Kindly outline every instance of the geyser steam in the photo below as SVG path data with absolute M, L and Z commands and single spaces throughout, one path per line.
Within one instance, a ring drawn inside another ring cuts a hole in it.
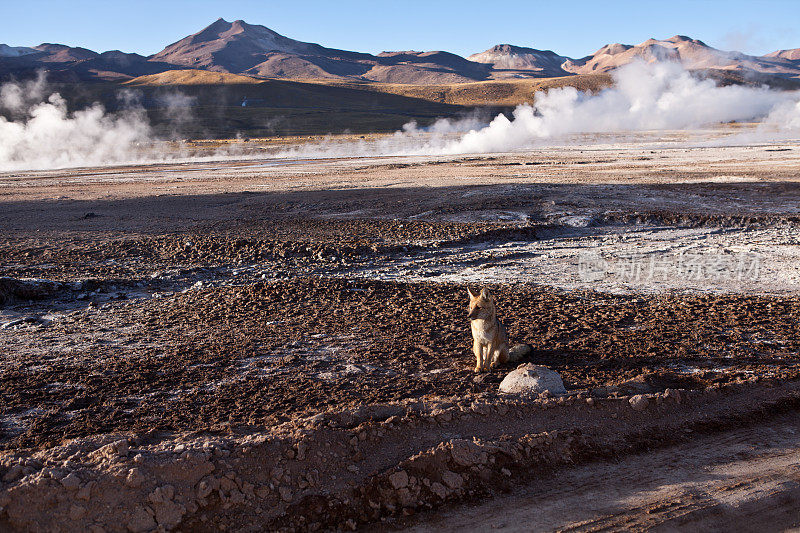
M 460 139 L 444 146 L 443 153 L 507 151 L 525 148 L 537 140 L 553 138 L 575 133 L 600 133 L 651 130 L 680 130 L 733 121 L 748 121 L 769 117 L 768 122 L 780 129 L 797 129 L 798 112 L 796 106 L 800 94 L 774 91 L 765 87 L 729 86 L 719 87 L 711 80 L 700 80 L 674 62 L 653 64 L 634 63 L 617 70 L 614 86 L 594 94 L 580 92 L 570 86 L 537 93 L 534 106 L 524 105 L 515 108 L 513 121 L 500 114 L 484 129 L 469 132 Z M 793 104 L 795 117 L 791 117 Z
M 500 114 L 487 125 L 475 128 L 471 118 L 471 130 L 456 138 L 450 133 L 464 130 L 464 123 L 444 120 L 426 131 L 408 127 L 392 137 L 372 144 L 365 143 L 338 145 L 330 143 L 284 152 L 281 156 L 325 157 L 355 155 L 441 155 L 513 151 L 533 147 L 538 142 L 580 133 L 604 133 L 651 130 L 681 130 L 727 122 L 762 120 L 762 126 L 747 140 L 765 140 L 784 137 L 800 132 L 800 93 L 775 91 L 765 87 L 735 86 L 719 86 L 711 79 L 700 79 L 676 63 L 651 63 L 637 62 L 618 69 L 614 74 L 614 85 L 595 94 L 566 87 L 536 93 L 534 105 L 520 105 L 514 110 L 512 120 Z
M 88 108 L 70 113 L 64 100 L 57 92 L 44 99 L 44 80 L 41 76 L 34 82 L 4 84 L 0 89 L 0 111 L 9 116 L 11 120 L 0 115 L 0 170 L 39 169 L 101 165 L 131 161 L 141 159 L 142 154 L 138 146 L 151 141 L 150 127 L 142 110 L 128 110 L 115 116 L 107 115 L 101 104 L 95 104 Z

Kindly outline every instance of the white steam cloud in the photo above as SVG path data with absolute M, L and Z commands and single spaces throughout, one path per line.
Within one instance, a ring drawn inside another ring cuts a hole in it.
M 564 138 L 572 134 L 625 132 L 651 130 L 681 130 L 734 121 L 760 121 L 761 125 L 747 136 L 736 136 L 740 141 L 753 142 L 800 135 L 800 92 L 775 91 L 765 87 L 739 86 L 719 86 L 712 80 L 698 78 L 676 63 L 634 63 L 615 71 L 613 86 L 593 94 L 567 87 L 536 93 L 534 104 L 517 106 L 511 119 L 501 114 L 488 123 L 477 114 L 458 120 L 442 119 L 424 129 L 412 122 L 393 135 L 374 141 L 347 143 L 330 141 L 283 151 L 272 156 L 313 158 L 394 155 L 442 155 L 515 151 L 533 147 L 545 140 Z M 120 100 L 129 104 L 129 110 L 110 115 L 99 103 L 71 113 L 64 99 L 58 93 L 47 96 L 45 79 L 41 76 L 31 82 L 0 85 L 0 170 L 41 169 L 119 164 L 127 162 L 269 157 L 262 154 L 248 156 L 235 148 L 198 159 L 155 140 L 144 111 L 136 103 L 138 96 L 132 92 L 121 92 Z M 175 125 L 189 121 L 193 99 L 180 95 L 165 95 L 158 101 Z
M 106 114 L 102 105 L 96 104 L 70 114 L 66 101 L 56 92 L 45 99 L 45 81 L 41 75 L 37 80 L 24 83 L 8 83 L 0 87 L 0 111 L 12 118 L 0 117 L 0 170 L 39 169 L 102 165 L 140 159 L 142 154 L 137 151 L 141 144 L 150 142 L 150 127 L 142 111 L 130 110 L 114 116 Z
M 358 143 L 345 146 L 327 143 L 284 152 L 280 156 L 329 157 L 352 155 L 442 155 L 515 151 L 533 147 L 542 140 L 559 138 L 578 133 L 607 133 L 654 130 L 682 130 L 728 122 L 762 120 L 761 125 L 748 140 L 767 140 L 800 134 L 800 92 L 775 91 L 768 88 L 736 85 L 720 86 L 710 79 L 700 79 L 676 63 L 652 63 L 636 62 L 619 69 L 614 74 L 614 86 L 593 94 L 566 87 L 536 93 L 534 105 L 520 105 L 514 110 L 512 120 L 501 113 L 488 124 L 475 128 L 474 117 L 465 122 L 444 120 L 425 130 L 409 127 L 389 138 L 373 143 Z M 470 130 L 454 138 L 452 132 Z
M 500 114 L 486 128 L 469 132 L 460 139 L 443 147 L 447 153 L 508 151 L 525 148 L 536 141 L 577 133 L 601 133 L 652 130 L 680 130 L 733 121 L 749 121 L 768 117 L 767 122 L 783 130 L 796 130 L 800 116 L 797 111 L 798 93 L 781 92 L 762 87 L 753 87 L 732 85 L 721 87 L 711 80 L 699 80 L 676 63 L 634 63 L 616 71 L 614 87 L 592 94 L 580 92 L 570 86 L 536 94 L 535 106 L 523 105 L 515 108 L 513 121 Z

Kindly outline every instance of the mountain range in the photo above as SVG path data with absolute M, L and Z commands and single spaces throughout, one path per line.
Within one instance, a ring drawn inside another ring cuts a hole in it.
M 761 56 L 718 50 L 698 40 L 679 35 L 663 40 L 650 39 L 637 45 L 609 44 L 582 58 L 569 58 L 552 51 L 502 44 L 465 58 L 445 51 L 392 51 L 376 55 L 330 48 L 285 37 L 264 26 L 249 24 L 241 20 L 230 22 L 219 19 L 202 30 L 177 41 L 151 56 L 111 51 L 100 53 L 84 48 L 45 43 L 33 48 L 0 44 L 0 78 L 25 77 L 38 70 L 47 70 L 49 79 L 56 81 L 125 81 L 142 76 L 189 69 L 239 75 L 257 79 L 270 78 L 425 85 L 442 85 L 491 80 L 546 78 L 606 73 L 636 60 L 652 62 L 667 60 L 680 61 L 689 69 L 725 75 L 735 75 L 742 79 L 800 79 L 800 49 L 780 50 Z

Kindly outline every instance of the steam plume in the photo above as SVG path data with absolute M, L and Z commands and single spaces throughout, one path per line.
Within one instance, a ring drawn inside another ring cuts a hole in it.
M 445 155 L 465 153 L 507 152 L 533 147 L 543 140 L 556 139 L 579 133 L 605 133 L 652 130 L 681 130 L 734 121 L 764 120 L 762 125 L 749 140 L 766 140 L 794 135 L 800 133 L 800 93 L 775 91 L 765 87 L 737 86 L 719 86 L 711 79 L 700 79 L 676 63 L 650 63 L 636 62 L 619 69 L 614 73 L 615 85 L 595 94 L 565 87 L 536 93 L 534 105 L 524 104 L 516 108 L 511 119 L 500 113 L 488 124 L 476 127 L 474 119 L 458 121 L 441 120 L 425 131 L 410 125 L 390 138 L 373 143 L 358 143 L 345 146 L 328 143 L 282 152 L 281 156 L 330 157 L 351 155 Z M 470 130 L 454 139 L 452 132 Z
M 45 79 L 41 76 L 35 81 L 22 84 L 9 82 L 0 87 L 0 111 L 4 111 L 12 120 L 0 116 L 0 170 L 41 169 L 110 164 L 135 160 L 142 157 L 138 146 L 151 140 L 150 127 L 142 111 L 130 110 L 115 116 L 107 115 L 102 105 L 97 104 L 69 114 L 66 102 L 57 92 L 42 100 L 45 93 Z

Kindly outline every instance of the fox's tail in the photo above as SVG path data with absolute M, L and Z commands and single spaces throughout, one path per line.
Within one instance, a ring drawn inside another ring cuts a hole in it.
M 532 353 L 532 346 L 528 344 L 517 344 L 509 349 L 508 356 L 508 363 L 514 363 L 518 362 L 527 357 Z

